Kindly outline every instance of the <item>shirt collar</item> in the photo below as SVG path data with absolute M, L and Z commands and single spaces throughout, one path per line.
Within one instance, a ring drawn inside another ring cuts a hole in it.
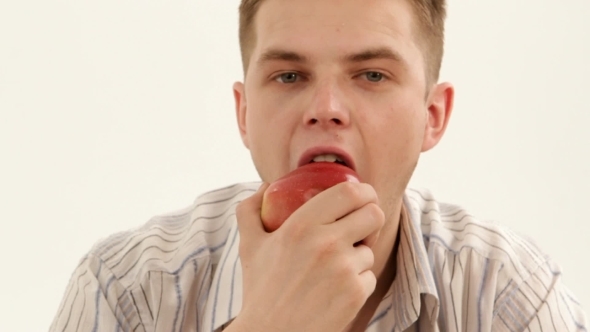
M 418 319 L 421 311 L 427 313 L 430 325 L 434 325 L 438 318 L 439 300 L 427 252 L 420 228 L 421 216 L 420 206 L 413 206 L 406 194 L 403 201 L 400 222 L 400 237 L 397 258 L 397 268 L 396 276 L 389 290 L 376 311 L 369 325 L 368 331 L 397 330 L 405 330 Z M 228 238 L 219 261 L 215 269 L 202 323 L 203 331 L 215 331 L 233 320 L 241 310 L 242 300 L 242 271 L 238 253 L 239 243 L 239 235 L 235 215 L 232 215 L 232 226 L 228 234 Z
M 375 328 L 369 327 L 368 331 L 401 331 L 405 330 L 418 320 L 421 312 L 427 314 L 419 318 L 428 320 L 428 324 L 435 325 L 438 318 L 439 304 L 438 293 L 434 281 L 432 270 L 420 227 L 421 219 L 420 207 L 413 206 L 407 196 L 404 196 L 401 212 L 399 229 L 400 233 L 397 256 L 397 265 L 396 276 L 387 294 L 378 308 L 371 323 Z

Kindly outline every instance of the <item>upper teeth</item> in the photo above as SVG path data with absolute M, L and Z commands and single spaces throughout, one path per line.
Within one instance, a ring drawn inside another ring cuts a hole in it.
M 313 161 L 316 162 L 334 162 L 338 161 L 339 162 L 343 162 L 343 160 L 337 156 L 333 154 L 322 154 L 324 155 L 319 155 L 313 158 Z

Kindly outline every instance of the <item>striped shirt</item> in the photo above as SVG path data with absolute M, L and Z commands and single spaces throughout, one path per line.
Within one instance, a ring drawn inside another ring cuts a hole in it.
M 397 261 L 397 274 L 387 294 L 382 300 L 365 331 L 403 331 L 412 328 L 425 331 L 586 331 L 586 318 L 580 304 L 562 283 L 560 268 L 532 242 L 497 224 L 478 220 L 461 207 L 436 201 L 428 190 L 407 189 L 404 196 Z M 173 214 L 155 217 L 138 229 L 114 235 L 96 244 L 75 269 L 49 331 L 221 331 L 240 312 L 242 299 L 242 273 L 238 253 L 239 236 L 235 214 L 236 205 L 256 191 L 261 183 L 244 183 L 206 193 L 198 198 L 190 207 Z

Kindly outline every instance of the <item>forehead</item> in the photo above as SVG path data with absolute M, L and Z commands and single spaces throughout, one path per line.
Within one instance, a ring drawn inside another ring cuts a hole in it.
M 414 13 L 408 0 L 263 0 L 255 19 L 255 27 L 256 43 L 252 53 L 254 57 L 269 48 L 286 48 L 299 52 L 307 52 L 311 55 L 321 56 L 321 53 L 354 52 L 362 49 L 387 46 L 393 48 L 402 55 L 417 56 L 411 52 L 417 50 L 413 29 L 415 22 Z

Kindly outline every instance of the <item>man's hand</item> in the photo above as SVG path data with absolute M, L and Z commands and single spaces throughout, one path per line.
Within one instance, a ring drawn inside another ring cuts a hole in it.
M 369 184 L 345 182 L 330 188 L 312 198 L 292 214 L 279 229 L 272 233 L 266 233 L 259 216 L 263 192 L 268 187 L 264 184 L 254 195 L 240 203 L 236 211 L 240 236 L 240 255 L 243 272 L 243 300 L 242 311 L 226 331 L 231 331 L 232 327 L 250 331 L 310 331 L 341 331 L 352 321 L 376 287 L 376 278 L 371 270 L 374 260 L 372 248 L 384 223 L 384 214 L 378 206 L 377 194 Z

